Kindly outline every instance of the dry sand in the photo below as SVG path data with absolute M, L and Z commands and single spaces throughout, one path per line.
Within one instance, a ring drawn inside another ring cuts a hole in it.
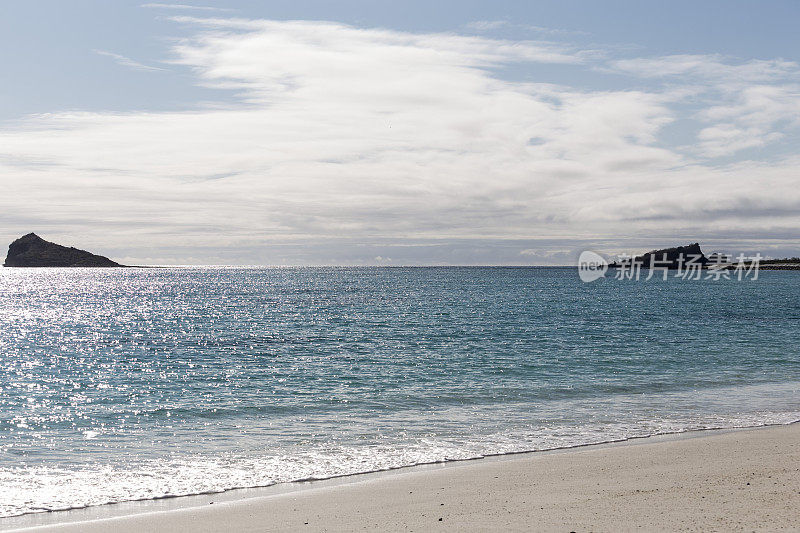
M 335 484 L 307 484 L 307 488 L 288 493 L 251 497 L 126 516 L 42 527 L 37 531 L 80 532 L 112 531 L 116 533 L 141 532 L 269 531 L 472 531 L 476 530 L 529 531 L 712 530 L 800 530 L 800 424 L 752 430 L 696 433 L 689 438 L 643 439 L 620 445 L 585 447 L 557 453 L 532 453 L 503 458 L 465 462 L 438 468 L 408 469 L 380 475 L 355 476 Z M 51 519 L 68 518 L 70 511 L 50 514 Z

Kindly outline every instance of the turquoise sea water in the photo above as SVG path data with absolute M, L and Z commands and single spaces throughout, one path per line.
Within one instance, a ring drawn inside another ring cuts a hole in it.
M 800 419 L 800 272 L 761 272 L 758 281 L 612 280 L 582 284 L 575 269 L 519 268 L 5 269 L 0 277 L 0 516 L 284 482 L 495 454 L 569 446 L 694 429 L 785 423 Z

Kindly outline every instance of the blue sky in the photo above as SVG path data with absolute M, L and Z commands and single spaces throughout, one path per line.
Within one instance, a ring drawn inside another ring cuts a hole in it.
M 362 27 L 381 27 L 414 32 L 463 32 L 484 33 L 511 39 L 541 38 L 606 48 L 617 48 L 623 55 L 722 54 L 746 58 L 770 59 L 778 57 L 800 62 L 800 38 L 796 29 L 800 19 L 799 2 L 697 1 L 646 2 L 638 1 L 554 1 L 534 2 L 506 1 L 325 1 L 209 2 L 193 5 L 217 7 L 231 11 L 143 8 L 144 1 L 72 0 L 68 3 L 58 0 L 29 2 L 9 0 L 0 4 L 0 33 L 5 44 L 0 50 L 0 59 L 4 67 L 4 81 L 0 89 L 0 119 L 14 119 L 26 114 L 75 109 L 145 110 L 186 108 L 204 100 L 220 98 L 218 92 L 200 90 L 189 73 L 176 68 L 159 77 L 131 69 L 113 69 L 109 59 L 92 53 L 94 49 L 111 50 L 149 64 L 157 64 L 168 56 L 168 43 L 177 37 L 191 35 L 191 30 L 169 20 L 169 16 L 179 14 L 235 16 L 284 20 L 329 20 Z M 480 21 L 506 21 L 512 24 L 484 32 L 474 32 L 468 25 Z M 557 72 L 551 74 L 577 83 L 597 86 L 598 80 L 584 79 L 577 73 Z M 609 87 L 619 86 L 627 81 L 611 79 L 600 82 Z M 526 72 L 510 72 L 511 76 L 525 77 Z
M 612 254 L 693 240 L 724 251 L 796 256 L 800 245 L 797 163 L 800 67 L 798 2 L 208 2 L 201 4 L 89 1 L 0 3 L 0 184 L 6 192 L 0 200 L 0 237 L 9 241 L 27 231 L 95 249 L 131 262 L 261 264 L 569 264 L 586 248 Z

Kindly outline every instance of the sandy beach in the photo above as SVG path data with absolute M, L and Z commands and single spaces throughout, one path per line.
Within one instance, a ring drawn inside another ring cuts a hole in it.
M 354 476 L 332 483 L 306 483 L 302 489 L 280 494 L 267 494 L 217 502 L 212 495 L 200 504 L 187 504 L 168 509 L 76 522 L 74 512 L 51 513 L 45 518 L 57 522 L 24 531 L 79 532 L 112 531 L 118 533 L 174 531 L 335 531 L 390 530 L 394 531 L 469 530 L 606 531 L 633 530 L 800 530 L 800 424 L 725 432 L 698 432 L 675 437 L 643 439 L 612 445 L 591 446 L 552 453 L 533 453 L 424 468 L 410 468 L 388 473 Z

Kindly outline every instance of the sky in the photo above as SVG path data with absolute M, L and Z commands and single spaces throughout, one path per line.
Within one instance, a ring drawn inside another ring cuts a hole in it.
M 800 1 L 690 1 L 306 1 L 169 3 L 94 0 L 52 1 L 3 0 L 0 13 L 0 244 L 32 231 L 49 240 L 90 250 L 129 264 L 330 265 L 569 265 L 586 249 L 612 256 L 699 241 L 705 250 L 779 257 L 800 256 Z

